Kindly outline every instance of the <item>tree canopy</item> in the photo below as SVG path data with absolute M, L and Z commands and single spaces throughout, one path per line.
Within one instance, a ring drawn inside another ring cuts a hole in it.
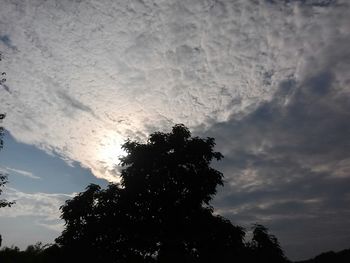
M 232 225 L 230 221 L 218 215 L 214 215 L 210 202 L 215 194 L 218 186 L 223 185 L 223 174 L 210 166 L 213 160 L 220 160 L 223 156 L 214 150 L 215 143 L 213 138 L 192 137 L 190 132 L 184 125 L 175 125 L 170 133 L 156 132 L 151 134 L 145 143 L 128 140 L 123 146 L 127 156 L 121 158 L 122 171 L 120 184 L 110 184 L 106 189 L 102 189 L 97 185 L 91 184 L 84 191 L 65 203 L 61 208 L 62 212 L 62 218 L 65 222 L 65 228 L 61 235 L 56 241 L 62 252 L 70 261 L 103 262 L 224 262 L 242 261 L 251 247 L 246 245 L 243 240 L 245 232 L 241 227 Z
M 268 229 L 264 226 L 259 224 L 256 224 L 252 227 L 253 233 L 252 241 L 248 243 L 249 249 L 250 247 L 250 252 L 251 262 L 258 262 L 262 259 L 269 259 L 269 262 L 274 262 L 278 263 L 286 262 L 287 260 L 282 249 L 281 248 L 279 242 L 275 236 L 268 233 Z

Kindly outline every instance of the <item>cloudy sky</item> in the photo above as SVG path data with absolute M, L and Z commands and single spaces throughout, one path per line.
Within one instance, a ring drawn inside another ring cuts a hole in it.
M 7 81 L 0 88 L 0 113 L 8 113 L 2 124 L 7 131 L 0 157 L 0 170 L 9 175 L 9 182 L 4 196 L 18 201 L 14 207 L 0 209 L 0 229 L 5 245 L 13 244 L 23 247 L 37 241 L 52 242 L 62 229 L 58 207 L 91 182 L 106 185 L 108 181 L 118 181 L 117 158 L 123 153 L 119 145 L 127 138 L 142 140 L 153 130 L 168 131 L 174 123 L 185 123 L 195 135 L 214 137 L 225 159 L 214 166 L 225 173 L 226 186 L 221 188 L 213 204 L 217 212 L 244 226 L 257 222 L 264 224 L 278 237 L 289 258 L 294 259 L 308 258 L 326 250 L 349 248 L 350 240 L 350 136 L 350 4 L 345 0 L 136 0 L 129 1 L 101 0 L 27 0 L 1 0 L 0 17 L 0 50 L 3 56 L 0 70 L 6 72 Z

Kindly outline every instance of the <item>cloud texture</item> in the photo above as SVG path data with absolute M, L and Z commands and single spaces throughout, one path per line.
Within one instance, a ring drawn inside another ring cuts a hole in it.
M 3 218 L 31 217 L 35 217 L 36 223 L 37 224 L 56 231 L 57 232 L 61 231 L 63 227 L 63 223 L 60 219 L 59 221 L 60 213 L 59 207 L 63 204 L 65 200 L 72 198 L 75 194 L 67 195 L 69 194 L 43 193 L 38 192 L 36 193 L 27 193 L 19 191 L 13 188 L 8 187 L 4 194 L 4 198 L 13 201 L 17 202 L 11 207 L 2 208 L 0 211 L 0 217 Z
M 7 73 L 6 89 L 0 89 L 0 111 L 8 113 L 4 125 L 18 141 L 34 145 L 50 153 L 57 154 L 68 162 L 75 161 L 88 168 L 98 177 L 117 181 L 116 155 L 121 154 L 120 145 L 125 138 L 142 139 L 151 131 L 168 128 L 175 123 L 185 123 L 197 134 L 217 138 L 218 148 L 226 157 L 220 167 L 227 177 L 227 185 L 214 202 L 218 210 L 237 222 L 263 221 L 275 230 L 291 256 L 312 256 L 321 249 L 344 246 L 349 243 L 350 233 L 342 229 L 349 224 L 348 195 L 350 160 L 349 148 L 350 76 L 350 28 L 349 3 L 345 0 L 252 0 L 222 1 L 218 0 L 158 1 L 139 0 L 127 1 L 24 1 L 4 0 L 0 12 L 0 47 L 5 57 L 1 65 Z M 309 240 L 299 243 L 303 234 L 308 233 Z
M 39 241 L 45 243 L 52 243 L 63 229 L 63 222 L 60 218 L 60 212 L 59 207 L 63 204 L 65 200 L 73 198 L 75 194 L 47 193 L 38 192 L 30 193 L 23 192 L 7 186 L 1 197 L 11 201 L 15 200 L 16 202 L 13 206 L 0 209 L 1 234 L 3 239 L 3 246 L 10 246 L 14 245 L 24 249 L 30 244 L 34 244 Z
M 246 114 L 264 101 L 270 100 L 280 83 L 288 78 L 301 81 L 308 75 L 307 64 L 314 60 L 312 67 L 322 66 L 326 58 L 322 53 L 348 36 L 346 4 L 339 1 L 130 1 L 38 1 L 29 2 L 17 1 L 5 1 L 1 13 L 0 29 L 1 33 L 0 44 L 5 56 L 3 63 L 8 77 L 7 85 L 11 93 L 1 89 L 1 110 L 7 112 L 6 128 L 21 142 L 33 144 L 49 152 L 54 152 L 68 160 L 74 160 L 91 169 L 96 176 L 112 180 L 115 175 L 111 161 L 120 151 L 103 152 L 104 145 L 118 146 L 126 137 L 141 138 L 149 131 L 181 122 L 193 127 L 227 120 L 233 114 Z
M 318 50 L 318 55 L 305 61 L 302 78 L 288 78 L 280 83 L 271 100 L 262 103 L 251 112 L 242 117 L 237 117 L 234 113 L 228 121 L 213 124 L 207 133 L 217 138 L 218 146 L 227 158 L 220 167 L 225 173 L 228 186 L 220 193 L 215 202 L 218 212 L 227 216 L 237 223 L 245 224 L 257 222 L 262 222 L 271 227 L 282 241 L 282 245 L 292 258 L 311 257 L 324 250 L 347 248 L 350 241 L 350 233 L 348 229 L 350 211 L 349 207 L 350 199 L 349 189 L 350 185 L 350 125 L 348 121 L 350 114 L 349 92 L 350 74 L 350 53 L 347 47 L 350 42 L 348 35 L 329 44 L 326 48 Z
M 226 187 L 219 194 L 214 203 L 218 213 L 225 215 L 237 223 L 246 225 L 256 222 L 263 222 L 274 230 L 291 257 L 311 257 L 321 251 L 348 247 L 350 239 L 348 228 L 350 211 L 349 207 L 350 199 L 349 189 L 350 185 L 350 150 L 350 126 L 348 121 L 350 109 L 349 98 L 338 85 L 333 76 L 333 69 L 330 68 L 298 85 L 294 82 L 283 83 L 273 99 L 269 102 L 264 103 L 243 119 L 238 120 L 233 118 L 229 121 L 213 125 L 208 133 L 217 137 L 218 146 L 225 154 L 227 158 L 219 167 L 226 176 Z M 305 247 L 305 243 L 313 244 Z

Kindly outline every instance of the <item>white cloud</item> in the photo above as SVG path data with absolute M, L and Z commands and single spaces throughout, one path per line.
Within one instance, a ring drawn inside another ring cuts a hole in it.
M 317 1 L 283 1 L 195 1 L 52 1 L 32 1 L 28 2 L 7 0 L 3 2 L 1 10 L 0 33 L 9 37 L 0 43 L 5 56 L 2 63 L 7 73 L 7 84 L 11 92 L 1 89 L 0 110 L 9 113 L 4 124 L 17 140 L 34 145 L 49 152 L 55 152 L 67 160 L 74 160 L 91 169 L 96 176 L 115 181 L 116 172 L 112 162 L 121 151 L 104 151 L 106 145 L 118 147 L 125 137 L 141 138 L 152 129 L 168 128 L 172 123 L 184 123 L 192 128 L 202 124 L 206 126 L 214 122 L 225 121 L 233 114 L 237 116 L 245 115 L 263 101 L 269 100 L 281 81 L 290 78 L 301 83 L 305 77 L 332 62 L 336 55 L 342 55 L 334 47 L 340 44 L 344 49 L 349 32 L 348 4 L 344 1 L 331 2 L 328 7 L 320 6 Z M 339 66 L 338 83 L 347 83 L 349 75 Z
M 23 176 L 26 177 L 33 179 L 41 179 L 40 177 L 35 175 L 31 172 L 23 170 L 11 168 L 9 167 L 5 167 L 5 168 L 6 171 L 10 171 L 15 172 L 15 173 Z
M 59 208 L 63 204 L 65 200 L 72 198 L 75 194 L 71 194 L 49 193 L 51 194 L 38 192 L 36 193 L 27 193 L 19 191 L 13 188 L 7 187 L 4 192 L 3 195 L 4 198 L 11 201 L 15 200 L 16 202 L 13 206 L 0 209 L 0 217 L 3 218 L 11 217 L 9 218 L 26 217 L 31 216 L 36 218 L 36 224 L 40 225 L 58 232 L 63 229 L 63 222 L 59 219 L 61 214 Z

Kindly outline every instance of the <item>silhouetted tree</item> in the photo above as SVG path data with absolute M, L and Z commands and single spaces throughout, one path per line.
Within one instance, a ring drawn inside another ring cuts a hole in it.
M 8 181 L 7 180 L 7 176 L 0 173 L 0 195 L 1 195 L 3 190 L 2 189 Z M 15 203 L 13 202 L 11 202 L 4 199 L 1 199 L 0 202 L 0 208 L 5 207 L 9 207 Z
M 223 185 L 223 174 L 209 166 L 212 160 L 219 160 L 223 157 L 220 153 L 213 150 L 215 144 L 213 138 L 204 138 L 192 137 L 188 129 L 182 125 L 175 125 L 170 133 L 157 132 L 150 135 L 146 144 L 128 140 L 123 146 L 127 154 L 121 160 L 121 164 L 124 168 L 121 173 L 121 184 L 111 184 L 104 190 L 93 184 L 87 187 L 85 191 L 68 201 L 61 207 L 62 217 L 65 221 L 65 228 L 60 237 L 55 240 L 62 249 L 64 254 L 69 255 L 71 261 L 122 262 L 230 262 L 241 259 L 244 248 L 243 238 L 245 233 L 240 227 L 232 225 L 230 221 L 213 214 L 213 209 L 209 203 L 215 193 L 218 185 Z
M 0 250 L 0 262 L 5 263 L 16 262 L 20 262 L 24 260 L 21 260 L 21 253 L 19 248 L 15 246 L 11 246 L 13 247 L 5 247 Z
M 250 256 L 252 262 L 263 262 L 278 263 L 287 262 L 287 260 L 282 249 L 281 248 L 279 242 L 275 236 L 268 233 L 268 229 L 264 226 L 256 223 L 253 227 L 253 234 L 252 241 L 248 245 L 250 249 Z
M 3 190 L 2 189 L 5 185 L 7 182 L 7 176 L 0 173 L 0 195 L 1 195 Z M 1 199 L 0 202 L 0 208 L 5 207 L 9 207 L 13 204 L 15 203 L 13 202 L 11 202 L 4 199 Z M 1 248 L 2 241 L 2 237 L 0 234 L 0 246 Z
M 22 252 L 18 247 L 14 246 L 10 247 L 5 247 L 0 250 L 0 262 L 3 263 L 56 263 L 60 262 L 59 251 L 57 245 L 43 245 L 40 241 L 34 245 L 30 245 Z

